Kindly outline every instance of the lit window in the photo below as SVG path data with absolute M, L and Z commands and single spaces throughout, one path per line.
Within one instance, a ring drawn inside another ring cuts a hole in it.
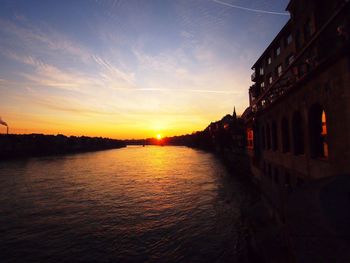
M 291 44 L 293 39 L 292 34 L 289 34 L 287 37 L 287 42 L 286 40 L 287 44 L 287 45 Z
M 252 128 L 248 128 L 247 131 L 247 144 L 249 145 L 247 145 L 249 149 L 253 149 L 254 147 L 254 133 Z
M 260 85 L 261 89 L 264 90 L 265 86 L 265 82 L 262 82 Z
M 267 62 L 269 66 L 272 62 L 272 61 L 271 57 L 268 57 Z
M 328 158 L 329 154 L 327 138 L 328 131 L 327 130 L 327 123 L 326 114 L 323 108 L 320 104 L 315 104 L 310 108 L 309 115 L 310 142 L 311 156 L 315 158 Z
M 325 111 L 322 111 L 322 130 L 321 134 L 323 145 L 323 155 L 326 159 L 328 156 L 328 151 L 327 134 L 327 129 L 326 116 Z

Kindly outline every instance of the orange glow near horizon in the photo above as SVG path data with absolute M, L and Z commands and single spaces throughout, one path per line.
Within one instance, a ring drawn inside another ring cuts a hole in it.
M 12 134 L 30 134 L 35 133 L 40 134 L 53 135 L 62 134 L 66 136 L 78 136 L 105 137 L 115 139 L 137 139 L 156 138 L 159 133 L 162 138 L 167 137 L 189 134 L 196 131 L 200 131 L 205 129 L 211 121 L 220 119 L 228 111 L 224 110 L 221 112 L 202 115 L 190 111 L 179 114 L 170 114 L 161 109 L 157 112 L 153 113 L 136 113 L 125 116 L 115 113 L 111 109 L 110 113 L 104 115 L 85 112 L 68 113 L 57 110 L 48 110 L 41 107 L 36 114 L 29 112 L 17 113 L 5 110 L 2 113 L 3 120 L 7 122 L 9 126 L 9 132 Z M 6 133 L 6 129 L 0 131 L 0 132 L 1 133 Z
M 157 134 L 156 136 L 157 140 L 161 140 L 162 139 L 162 135 L 161 134 Z

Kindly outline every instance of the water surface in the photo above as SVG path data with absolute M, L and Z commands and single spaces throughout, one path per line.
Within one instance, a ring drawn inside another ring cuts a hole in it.
M 187 262 L 236 262 L 239 250 L 239 241 L 243 226 L 240 217 L 239 209 L 245 197 L 239 184 L 232 179 L 220 162 L 212 154 L 183 147 L 154 147 L 131 147 L 113 150 L 71 155 L 36 158 L 21 160 L 0 162 L 0 240 L 1 262 Z

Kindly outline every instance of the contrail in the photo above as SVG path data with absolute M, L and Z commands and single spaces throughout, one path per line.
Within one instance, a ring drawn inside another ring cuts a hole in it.
M 257 9 L 248 8 L 236 5 L 231 4 L 229 3 L 223 2 L 219 0 L 213 0 L 213 2 L 230 7 L 246 11 L 258 13 L 270 14 L 277 15 L 289 16 L 289 13 L 283 12 L 279 12 L 269 11 Z

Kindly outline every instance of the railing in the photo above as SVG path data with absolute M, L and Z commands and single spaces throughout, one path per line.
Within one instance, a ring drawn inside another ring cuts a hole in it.
M 256 87 L 253 85 L 250 90 L 250 95 L 252 96 L 251 107 L 252 112 L 256 112 L 265 108 L 274 102 L 291 89 L 295 87 L 313 73 L 317 71 L 323 65 L 327 62 L 335 58 L 345 50 L 350 48 L 349 42 L 349 23 L 346 22 L 348 9 L 349 9 L 349 3 L 347 0 L 331 17 L 312 37 L 298 53 L 294 60 L 274 82 L 264 91 L 256 97 L 251 93 L 257 94 Z

